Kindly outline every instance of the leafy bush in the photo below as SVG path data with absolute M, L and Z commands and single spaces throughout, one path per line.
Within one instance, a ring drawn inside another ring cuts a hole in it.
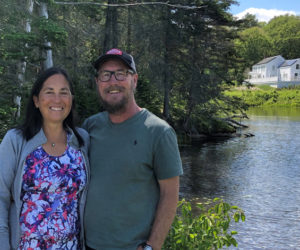
M 197 249 L 202 250 L 215 249 L 219 249 L 225 246 L 237 246 L 237 243 L 233 236 L 238 233 L 235 231 L 229 231 L 230 222 L 233 218 L 235 222 L 245 221 L 245 216 L 243 211 L 236 206 L 231 206 L 220 199 L 214 199 L 215 205 L 208 209 L 198 202 L 197 209 L 200 210 L 200 215 L 196 216 L 192 215 L 192 208 L 190 202 L 185 201 L 184 199 L 180 201 L 178 206 L 180 209 L 180 215 L 176 215 L 169 233 L 162 249 L 183 250 L 188 250 Z

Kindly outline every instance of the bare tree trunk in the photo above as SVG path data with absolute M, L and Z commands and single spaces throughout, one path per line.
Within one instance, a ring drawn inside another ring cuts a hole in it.
M 47 41 L 47 39 L 45 39 L 44 45 L 44 49 L 42 52 L 45 59 L 43 63 L 43 69 L 46 69 L 52 67 L 53 65 L 52 51 L 51 42 Z M 45 17 L 47 20 L 48 18 L 48 14 L 47 3 L 41 2 L 40 2 L 38 10 L 39 12 L 39 16 L 41 17 Z
M 188 86 L 189 86 L 188 90 L 187 105 L 187 110 L 185 118 L 184 127 L 186 131 L 187 132 L 191 134 L 198 133 L 191 121 L 191 116 L 195 109 L 196 105 L 193 94 L 194 91 L 197 86 L 197 81 L 195 75 L 196 67 L 194 67 L 192 72 L 188 81 Z M 196 65 L 197 64 L 196 62 L 195 53 L 193 53 L 196 49 L 197 46 L 195 36 L 190 36 L 190 40 L 194 41 L 192 47 L 188 50 L 190 50 L 189 54 L 191 55 L 191 59 L 192 65 Z
M 106 10 L 106 16 L 105 29 L 104 34 L 103 49 L 102 53 L 106 53 L 104 52 L 107 51 L 110 47 L 111 49 L 110 40 L 110 36 L 111 26 L 110 24 L 111 20 L 111 16 L 110 18 L 111 12 L 109 6 Z
M 128 11 L 127 20 L 127 47 L 126 45 L 127 49 L 127 52 L 130 53 L 132 52 L 132 16 L 133 18 L 132 10 L 133 9 L 129 8 L 126 10 Z M 130 2 L 132 2 L 131 0 Z
M 106 12 L 106 19 L 104 35 L 105 35 L 103 45 L 103 53 L 108 50 L 110 49 L 118 46 L 118 40 L 117 21 L 117 9 L 112 7 L 107 7 Z M 109 4 L 114 4 L 115 2 L 115 0 L 109 0 L 108 3 Z
M 164 101 L 163 112 L 163 116 L 166 121 L 168 121 L 170 117 L 170 109 L 169 104 L 170 100 L 169 96 L 170 88 L 170 76 L 168 62 L 168 53 L 166 50 L 165 58 L 165 62 L 164 78 L 163 76 L 164 82 Z
M 20 88 L 23 86 L 25 79 L 26 65 L 27 67 L 26 60 L 27 59 L 26 57 L 18 63 L 17 67 L 17 71 L 18 87 Z M 14 102 L 16 106 L 17 109 L 15 113 L 15 117 L 17 120 L 20 116 L 21 106 L 22 97 L 18 95 L 17 94 L 14 98 Z M 26 0 L 24 4 L 26 6 L 26 10 L 30 17 L 32 15 L 34 4 L 33 0 Z M 29 16 L 25 21 L 25 23 L 24 28 L 25 32 L 30 33 L 31 31 L 31 20 Z M 29 45 L 27 44 L 23 45 L 26 47 Z
M 170 50 L 169 52 L 170 47 L 169 40 L 170 31 L 169 22 L 169 10 L 167 9 L 164 16 L 165 20 L 165 42 L 164 69 L 164 77 L 163 75 L 164 83 L 164 99 L 163 116 L 166 121 L 168 121 L 170 118 L 170 108 L 169 104 L 170 100 L 169 95 L 171 85 L 169 63 L 169 56 Z
M 119 36 L 118 27 L 118 19 L 117 8 L 113 8 L 112 13 L 112 28 L 111 32 L 112 42 L 112 47 L 116 48 L 117 46 L 118 48 L 118 40 Z

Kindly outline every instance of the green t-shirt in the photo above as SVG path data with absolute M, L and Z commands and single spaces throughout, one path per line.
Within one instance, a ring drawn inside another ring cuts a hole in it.
M 96 114 L 85 121 L 83 127 L 89 132 L 91 141 L 90 148 L 91 182 L 90 182 L 85 213 L 85 230 L 87 245 L 92 248 L 108 250 L 117 249 L 126 249 L 131 250 L 136 249 L 137 245 L 148 239 L 159 199 L 159 186 L 157 180 L 170 178 L 182 174 L 182 166 L 175 132 L 168 124 L 145 109 L 123 123 L 113 124 L 110 120 L 107 112 Z

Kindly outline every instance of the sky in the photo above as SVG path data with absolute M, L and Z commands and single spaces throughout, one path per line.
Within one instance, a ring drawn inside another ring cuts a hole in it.
M 230 12 L 235 16 L 241 18 L 248 13 L 255 15 L 258 21 L 262 21 L 267 22 L 275 16 L 283 15 L 287 14 L 294 15 L 300 15 L 300 0 L 236 0 L 240 5 L 232 5 Z

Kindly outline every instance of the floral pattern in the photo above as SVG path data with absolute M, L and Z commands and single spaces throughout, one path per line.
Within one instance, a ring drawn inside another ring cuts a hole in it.
M 85 166 L 82 153 L 80 151 L 68 146 L 64 154 L 60 156 L 51 156 L 40 146 L 33 152 L 27 156 L 24 169 L 21 197 L 23 203 L 21 211 L 20 220 L 21 232 L 22 232 L 19 249 L 35 250 L 54 249 L 80 249 L 79 236 L 80 232 L 79 201 L 81 192 L 86 184 L 86 175 Z

